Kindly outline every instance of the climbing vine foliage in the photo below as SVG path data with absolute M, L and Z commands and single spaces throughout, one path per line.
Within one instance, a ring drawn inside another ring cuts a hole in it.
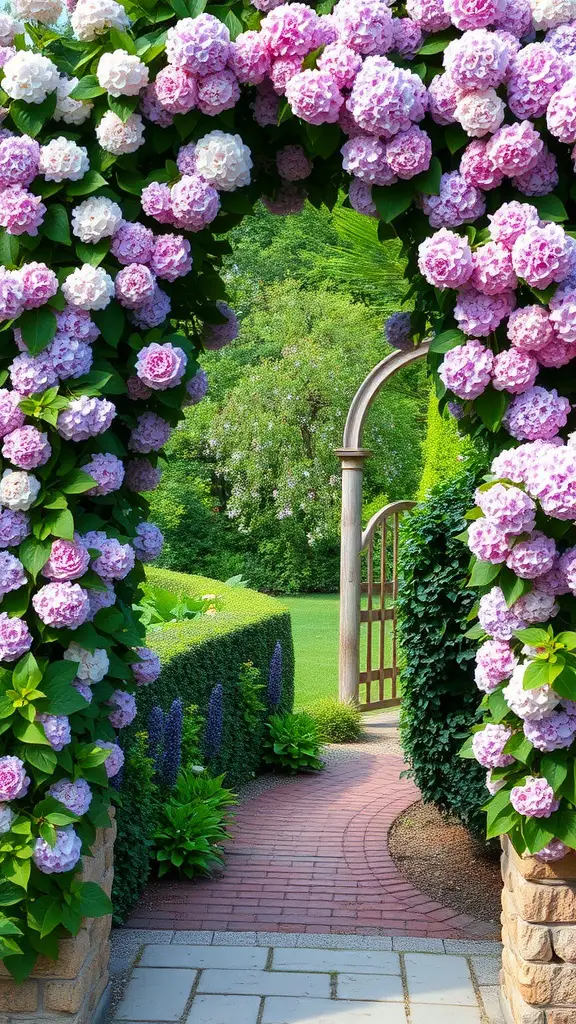
M 497 455 L 469 529 L 473 584 L 481 588 L 478 635 L 484 637 L 477 673 L 489 722 L 473 737 L 473 752 L 490 770 L 489 831 L 508 831 L 516 847 L 557 857 L 576 844 L 573 738 L 576 733 L 576 636 L 572 629 L 576 571 L 571 522 L 576 519 L 576 455 L 569 436 L 572 346 L 576 343 L 576 286 L 573 237 L 566 224 L 572 204 L 570 147 L 576 140 L 574 0 L 415 0 L 389 5 L 381 0 L 325 0 L 317 5 L 263 0 L 206 4 L 206 0 L 66 0 L 14 0 L 13 8 L 0 14 L 0 429 L 2 468 L 0 492 L 0 957 L 18 980 L 32 971 L 38 953 L 57 958 L 59 937 L 78 931 L 83 917 L 110 913 L 108 896 L 79 873 L 121 785 L 123 754 L 117 733 L 134 718 L 138 686 L 153 684 L 159 669 L 136 611 L 143 564 L 158 555 L 163 538 L 147 520 L 147 495 L 161 480 L 161 450 L 188 404 L 201 400 L 208 385 L 197 356 L 232 341 L 238 328 L 220 272 L 227 234 L 261 198 L 274 215 L 296 214 L 306 200 L 333 207 L 342 189 L 352 207 L 377 220 L 380 241 L 399 236 L 404 247 L 413 313 L 396 315 L 387 327 L 393 345 L 409 347 L 432 333 L 431 364 L 440 395 L 470 432 L 489 432 Z

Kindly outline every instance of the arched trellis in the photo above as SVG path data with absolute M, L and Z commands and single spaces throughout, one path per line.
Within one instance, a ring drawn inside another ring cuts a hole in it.
M 395 352 L 385 358 L 370 372 L 358 390 L 351 404 L 345 426 L 342 447 L 337 450 L 342 469 L 341 566 L 340 579 L 339 695 L 340 699 L 357 701 L 360 679 L 360 646 L 362 585 L 361 574 L 361 556 L 386 510 L 377 513 L 363 534 L 362 527 L 362 492 L 364 463 L 372 452 L 362 447 L 363 428 L 368 411 L 373 401 L 387 381 L 403 368 L 424 357 L 428 351 L 428 343 L 422 343 L 419 347 L 407 352 Z M 394 510 L 396 516 L 408 503 L 397 503 L 403 507 Z

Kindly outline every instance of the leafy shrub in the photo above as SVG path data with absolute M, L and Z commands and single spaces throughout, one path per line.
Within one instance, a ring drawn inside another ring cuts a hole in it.
M 230 816 L 228 808 L 236 802 L 235 794 L 223 787 L 224 775 L 215 778 L 183 771 L 168 799 L 161 809 L 158 826 L 155 833 L 155 847 L 153 855 L 158 862 L 160 877 L 174 871 L 189 878 L 199 875 L 212 874 L 214 869 L 223 863 L 221 845 L 229 836 L 227 826 Z
M 184 770 L 189 769 L 194 765 L 198 765 L 202 760 L 201 739 L 205 726 L 205 720 L 199 713 L 198 705 L 187 705 L 184 711 L 181 746 L 181 762 Z
M 457 536 L 465 527 L 464 512 L 473 505 L 474 475 L 469 472 L 434 490 L 428 499 L 416 507 L 402 522 L 399 570 L 399 635 L 405 661 L 402 677 L 401 731 L 404 750 L 411 772 L 425 799 L 443 810 L 453 812 L 474 829 L 482 830 L 483 818 L 478 809 L 486 799 L 485 773 L 478 763 L 458 758 L 458 751 L 476 717 L 478 695 L 473 678 L 474 644 L 464 637 L 468 616 L 474 601 L 474 594 L 465 587 L 470 552 Z
M 138 898 L 148 879 L 151 865 L 150 860 L 152 843 L 160 808 L 159 792 L 154 780 L 155 768 L 153 760 L 148 756 L 148 735 L 144 732 L 137 732 L 126 755 L 121 791 L 121 803 L 116 812 L 118 832 L 114 850 L 115 868 L 112 898 L 114 909 L 114 921 L 120 924 Z
M 201 615 L 186 621 L 174 622 L 150 632 L 147 643 L 159 653 L 163 670 L 156 684 L 138 691 L 138 714 L 134 723 L 123 733 L 127 758 L 136 741 L 137 733 L 150 727 L 148 718 L 156 706 L 166 715 L 175 699 L 180 699 L 185 708 L 194 705 L 198 716 L 195 738 L 186 739 L 186 714 L 183 729 L 182 764 L 202 763 L 199 738 L 203 737 L 210 695 L 217 681 L 223 682 L 223 726 L 220 753 L 210 761 L 211 771 L 216 775 L 226 773 L 227 784 L 235 788 L 252 778 L 261 767 L 262 747 L 255 739 L 255 730 L 248 727 L 244 717 L 244 698 L 241 680 L 242 665 L 250 661 L 265 679 L 276 644 L 280 640 L 283 651 L 283 679 L 280 712 L 290 711 L 293 705 L 294 683 L 294 663 L 290 615 L 277 600 L 242 587 L 231 587 L 209 578 L 189 576 L 150 568 L 146 574 L 150 584 L 170 591 L 179 597 L 216 594 L 221 606 L 216 615 Z M 117 887 L 124 895 L 115 907 L 116 919 L 122 920 L 146 884 L 155 822 L 139 831 L 138 858 L 142 862 L 139 874 L 134 871 L 131 832 L 127 841 L 121 839 L 122 830 L 131 826 L 130 816 L 119 816 L 119 837 L 115 866 Z M 126 779 L 121 790 L 122 799 L 127 786 L 135 786 L 131 815 L 137 826 L 146 786 L 131 779 L 131 768 L 127 765 Z M 267 711 L 263 709 L 259 734 L 262 740 Z
M 250 662 L 246 662 L 240 667 L 239 680 L 242 702 L 242 715 L 247 728 L 257 732 L 261 730 L 263 719 L 263 713 L 267 708 L 260 698 L 265 686 L 260 681 L 261 675 L 260 670 Z
M 267 724 L 268 735 L 264 743 L 264 760 L 276 770 L 294 774 L 300 772 L 320 770 L 325 766 L 319 757 L 320 743 L 317 726 L 313 718 L 306 711 L 292 714 L 274 715 Z
M 334 743 L 350 743 L 359 739 L 362 734 L 362 718 L 357 706 L 352 702 L 341 702 L 336 699 L 327 698 L 318 701 L 307 710 L 317 725 L 319 736 L 323 742 Z

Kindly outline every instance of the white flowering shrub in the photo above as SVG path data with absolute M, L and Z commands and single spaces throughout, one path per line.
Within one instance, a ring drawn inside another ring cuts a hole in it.
M 149 0 L 68 0 L 66 14 L 54 0 L 14 0 L 14 10 L 0 14 L 0 432 L 2 462 L 0 482 L 0 899 L 0 956 L 16 979 L 28 976 L 39 954 L 53 956 L 59 936 L 77 931 L 83 916 L 110 913 L 108 897 L 75 874 L 108 815 L 109 785 L 124 762 L 116 734 L 135 718 L 137 685 L 152 682 L 159 665 L 143 645 L 144 627 L 135 610 L 143 569 L 160 551 L 162 539 L 147 520 L 147 496 L 161 481 L 160 453 L 186 406 L 207 393 L 197 356 L 232 342 L 238 329 L 219 270 L 229 245 L 222 236 L 260 200 L 277 216 L 298 213 L 306 200 L 333 207 L 342 186 L 355 210 L 379 219 L 379 237 L 403 239 L 415 313 L 396 315 L 387 335 L 404 349 L 432 334 L 431 364 L 442 403 L 447 402 L 465 430 L 492 434 L 495 458 L 486 488 L 500 488 L 472 514 L 473 584 L 481 587 L 476 635 L 497 643 L 483 650 L 480 677 L 486 719 L 470 749 L 489 773 L 489 835 L 506 831 L 517 849 L 552 859 L 576 846 L 573 742 L 576 735 L 576 537 L 576 453 L 572 428 L 573 356 L 576 351 L 576 245 L 573 234 L 572 148 L 576 142 L 576 30 L 573 0 L 408 0 L 406 6 L 377 0 L 323 0 L 316 4 L 240 0 L 206 5 L 205 0 L 171 0 L 171 8 Z

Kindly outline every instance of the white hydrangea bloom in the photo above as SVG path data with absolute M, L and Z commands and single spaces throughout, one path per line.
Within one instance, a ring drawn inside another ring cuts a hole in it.
M 6 12 L 0 12 L 0 46 L 5 47 L 12 45 L 15 36 L 24 33 L 24 28 L 23 24 L 19 22 Z
M 96 649 L 92 652 L 83 648 L 76 643 L 72 642 L 68 647 L 63 656 L 65 660 L 73 661 L 78 663 L 77 674 L 77 678 L 90 684 L 98 683 L 103 680 L 107 673 L 109 668 L 109 659 L 106 650 L 102 649 Z
M 110 96 L 117 97 L 122 95 L 135 96 L 148 84 L 149 76 L 149 69 L 138 56 L 130 54 L 122 49 L 117 49 L 111 53 L 107 52 L 99 60 L 96 73 L 99 85 L 107 91 Z
M 0 803 L 0 834 L 5 834 L 10 830 L 12 822 L 15 816 L 15 814 L 8 803 Z
M 99 35 L 113 28 L 124 30 L 129 27 L 130 21 L 122 5 L 114 0 L 79 0 L 71 16 L 71 24 L 74 34 L 79 41 L 92 41 Z
M 540 720 L 548 715 L 556 706 L 560 698 L 548 685 L 524 690 L 523 685 L 524 674 L 531 662 L 526 662 L 514 668 L 509 684 L 503 689 L 503 695 L 510 709 L 522 719 Z
M 72 231 L 84 243 L 93 244 L 105 237 L 111 237 L 120 226 L 123 221 L 121 208 L 118 204 L 106 197 L 90 197 L 72 210 Z
M 60 182 L 64 180 L 76 181 L 82 178 L 89 169 L 89 160 L 86 148 L 78 145 L 62 136 L 52 140 L 45 146 L 41 146 L 40 155 L 39 170 L 44 176 L 47 181 Z
M 53 25 L 58 19 L 62 12 L 62 4 L 61 0 L 14 0 L 14 10 L 16 15 L 26 21 L 38 21 L 47 25 Z
M 549 29 L 557 27 L 576 19 L 576 0 L 530 0 L 530 5 L 532 12 L 534 26 L 535 30 Z
M 144 143 L 144 125 L 142 117 L 138 114 L 132 114 L 125 123 L 112 111 L 107 111 L 96 128 L 96 136 L 101 147 L 114 155 L 121 155 L 134 152 Z
M 250 150 L 243 142 L 240 136 L 214 130 L 197 142 L 195 151 L 196 161 L 196 172 L 218 190 L 232 191 L 250 184 L 250 172 L 253 165 Z
M 39 494 L 41 485 L 38 479 L 31 474 L 21 471 L 6 470 L 3 474 L 0 483 L 0 505 L 15 511 L 28 511 Z
M 41 54 L 25 50 L 18 52 L 4 64 L 4 77 L 2 81 L 2 87 L 10 98 L 36 104 L 42 103 L 50 93 L 57 89 L 60 77 L 58 69 L 53 62 Z
M 75 77 L 69 79 L 62 75 L 57 90 L 57 104 L 52 118 L 56 121 L 62 121 L 67 124 L 78 125 L 82 124 L 90 115 L 93 105 L 91 102 L 72 99 L 69 94 L 77 86 L 79 79 Z
M 66 300 L 69 304 L 85 310 L 95 310 L 104 309 L 109 303 L 114 294 L 114 281 L 101 267 L 93 267 L 88 264 L 84 264 L 76 269 L 64 282 L 61 290 Z

